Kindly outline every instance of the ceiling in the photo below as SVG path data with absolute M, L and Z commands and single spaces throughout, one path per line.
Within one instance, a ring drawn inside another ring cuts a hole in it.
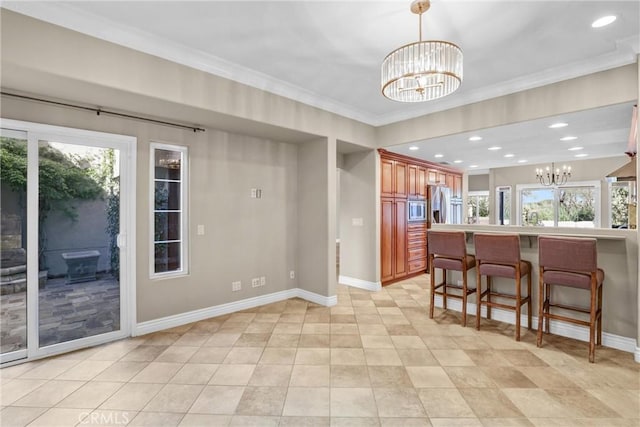
M 2 7 L 234 80 L 377 126 L 636 62 L 640 36 L 640 1 L 580 1 L 432 0 L 432 7 L 423 17 L 425 39 L 449 40 L 460 46 L 464 53 L 464 80 L 460 89 L 448 97 L 426 103 L 406 104 L 387 100 L 380 93 L 380 63 L 393 49 L 418 39 L 418 17 L 409 11 L 410 1 L 309 1 L 142 1 L 2 2 Z M 533 149 L 545 141 L 556 159 L 566 156 L 566 147 L 547 135 L 546 120 L 512 128 L 487 130 L 485 140 L 471 148 L 463 135 L 432 140 L 410 155 L 427 158 L 437 153 L 430 148 L 437 145 L 445 161 L 454 161 L 456 152 L 471 156 L 458 166 L 465 167 L 480 152 L 487 160 L 477 168 L 505 166 L 504 152 L 510 151 L 532 163 L 537 162 Z M 571 118 L 571 127 L 554 131 L 580 134 L 579 142 L 591 156 L 614 155 L 612 144 L 627 139 L 630 111 L 613 108 Z M 598 29 L 590 28 L 596 18 L 611 14 L 618 16 L 614 24 Z M 496 143 L 504 147 L 491 160 L 483 146 Z M 610 133 L 589 126 L 595 120 L 610 125 Z M 623 115 L 609 118 L 606 113 Z

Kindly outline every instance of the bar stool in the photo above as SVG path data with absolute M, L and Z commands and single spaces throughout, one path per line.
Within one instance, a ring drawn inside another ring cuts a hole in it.
M 590 238 L 575 238 L 544 236 L 538 236 L 539 254 L 539 316 L 537 336 L 537 346 L 541 348 L 543 333 L 543 323 L 546 318 L 545 332 L 550 333 L 549 319 L 555 319 L 569 322 L 589 327 L 589 362 L 593 363 L 595 358 L 595 346 L 601 344 L 602 330 L 602 287 L 604 279 L 604 270 L 597 268 L 597 258 L 596 239 Z M 551 285 L 582 289 L 590 291 L 590 308 L 584 308 L 551 303 Z M 589 314 L 589 321 L 549 313 L 552 307 Z
M 462 299 L 462 326 L 466 326 L 467 302 L 468 295 L 474 293 L 476 289 L 468 289 L 467 271 L 474 268 L 476 261 L 474 255 L 467 254 L 466 249 L 465 232 L 461 231 L 437 231 L 429 230 L 427 236 L 428 242 L 429 264 L 431 296 L 431 303 L 429 315 L 432 319 L 434 314 L 434 303 L 436 294 L 441 295 L 443 302 L 443 308 L 447 310 L 447 297 L 453 298 Z M 462 286 L 450 284 L 447 284 L 447 270 L 460 271 L 462 274 Z M 435 283 L 435 269 L 438 268 L 442 270 L 443 280 L 437 286 Z M 461 294 L 454 294 L 449 292 L 448 288 L 460 290 Z M 442 287 L 442 291 L 436 291 Z
M 491 319 L 491 307 L 497 307 L 516 311 L 515 341 L 520 341 L 521 306 L 527 303 L 527 319 L 528 329 L 531 329 L 532 319 L 531 294 L 531 274 L 532 266 L 530 262 L 521 259 L 520 248 L 520 239 L 518 235 L 508 234 L 489 234 L 475 233 L 474 238 L 477 278 L 477 306 L 476 329 L 480 329 L 481 306 L 485 305 L 487 309 L 487 319 Z M 492 277 L 501 277 L 515 280 L 515 295 L 492 291 Z M 525 275 L 527 279 L 527 294 L 523 299 L 521 289 L 521 280 Z M 509 305 L 495 301 L 491 298 L 514 299 L 516 305 Z M 486 290 L 482 292 L 482 276 L 486 276 L 487 286 Z M 482 299 L 486 296 L 486 300 Z

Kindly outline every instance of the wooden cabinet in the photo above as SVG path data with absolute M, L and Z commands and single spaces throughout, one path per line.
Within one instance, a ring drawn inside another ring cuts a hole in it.
M 381 200 L 381 280 L 383 283 L 407 276 L 407 204 L 406 200 L 386 198 Z
M 452 188 L 454 197 L 462 197 L 462 179 L 457 170 L 441 165 L 388 152 L 380 149 L 381 163 L 381 279 L 383 285 L 425 272 L 427 267 L 427 222 L 408 222 L 408 199 L 427 199 L 427 185 L 440 185 Z
M 433 184 L 437 184 L 438 182 L 438 171 L 433 169 L 428 169 L 427 171 L 427 175 L 428 183 Z
M 453 187 L 453 197 L 460 198 L 462 198 L 462 176 L 458 175 L 454 175 L 452 189 Z
M 426 270 L 427 254 L 426 238 L 427 232 L 427 222 L 409 222 L 407 228 L 407 260 L 408 262 L 407 273 L 412 274 L 424 272 Z
M 407 176 L 408 184 L 408 197 L 415 199 L 422 199 L 426 198 L 427 173 L 426 169 L 418 166 L 409 164 L 407 168 L 408 172 Z
M 408 165 L 405 163 L 393 160 L 382 158 L 381 161 L 381 197 L 387 197 L 406 198 L 408 194 Z
M 427 172 L 426 168 L 420 167 L 419 167 L 417 172 L 418 174 L 418 180 L 417 178 L 418 184 L 418 190 L 417 194 L 419 198 L 426 198 L 427 196 L 427 188 L 426 190 L 427 182 Z

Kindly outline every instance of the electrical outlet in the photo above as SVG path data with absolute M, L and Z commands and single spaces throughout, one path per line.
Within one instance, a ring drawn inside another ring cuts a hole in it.
M 265 286 L 266 284 L 266 276 L 261 276 L 260 279 L 260 286 Z
M 232 291 L 240 291 L 241 289 L 241 281 L 236 281 L 232 282 Z
M 197 235 L 205 235 L 205 226 L 201 224 L 197 225 Z
M 293 270 L 292 269 L 289 273 L 289 275 L 290 279 L 294 279 L 295 277 L 295 271 Z
M 250 197 L 253 198 L 257 198 L 257 193 L 258 189 L 254 188 L 253 187 L 250 191 Z
M 258 278 L 253 278 L 251 282 L 252 283 L 252 287 L 254 288 L 260 286 L 260 279 Z

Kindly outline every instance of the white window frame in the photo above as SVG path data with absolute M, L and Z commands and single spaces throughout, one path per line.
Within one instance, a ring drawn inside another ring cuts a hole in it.
M 609 208 L 607 212 L 607 228 L 612 228 L 613 224 L 612 223 L 612 210 L 611 208 L 613 200 L 613 190 L 612 192 L 614 186 L 619 186 L 619 184 L 624 184 L 628 189 L 631 196 L 633 190 L 631 187 L 630 182 L 626 181 L 615 181 L 607 183 L 608 189 L 608 204 Z M 626 219 L 629 220 L 629 218 Z M 628 227 L 628 222 L 627 225 Z
M 475 197 L 479 197 L 486 196 L 488 199 L 489 218 L 491 218 L 490 194 L 488 190 L 479 190 L 475 191 L 469 191 L 467 194 L 467 202 L 466 207 L 467 211 L 465 214 L 466 221 L 468 222 L 469 218 L 468 212 L 471 205 L 470 203 L 470 199 Z M 477 222 L 474 224 L 478 224 Z
M 556 190 L 565 188 L 582 187 L 594 187 L 595 191 L 594 210 L 595 208 L 594 228 L 600 228 L 602 220 L 601 209 L 601 181 L 579 181 L 577 182 L 571 182 L 561 186 L 545 186 L 539 183 L 535 184 L 520 184 L 516 185 L 516 220 L 515 225 L 522 226 L 522 220 L 521 191 L 527 189 L 542 189 L 546 188 L 554 190 L 554 224 L 558 223 L 558 194 Z M 553 226 L 558 228 L 557 224 Z
M 188 170 L 188 147 L 184 146 L 159 142 L 150 142 L 149 201 L 149 236 L 150 245 L 149 268 L 149 274 L 151 279 L 158 279 L 173 278 L 179 276 L 184 276 L 189 274 L 188 261 L 189 236 L 188 229 Z M 180 269 L 166 272 L 155 272 L 155 191 L 155 181 L 163 181 L 155 178 L 155 168 L 156 150 L 163 150 L 179 152 L 181 156 L 180 183 L 180 207 L 179 212 L 181 213 L 180 228 Z

